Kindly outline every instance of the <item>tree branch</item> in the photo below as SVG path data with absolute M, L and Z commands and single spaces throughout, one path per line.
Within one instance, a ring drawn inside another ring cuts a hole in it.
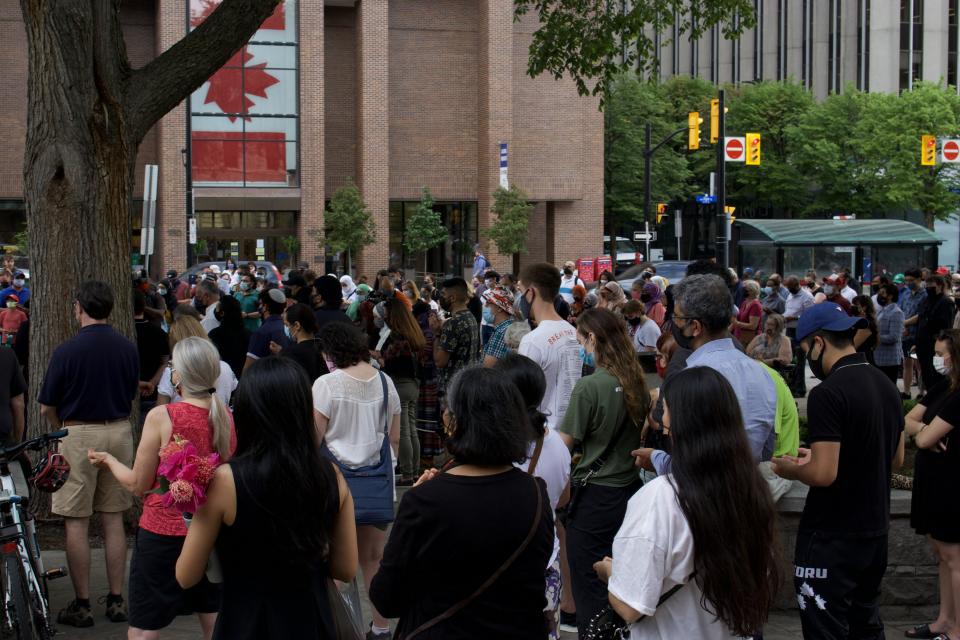
M 128 84 L 126 107 L 126 121 L 133 139 L 140 141 L 154 123 L 200 86 L 232 57 L 252 36 L 281 0 L 223 0 L 222 4 L 199 26 L 146 66 L 134 72 Z

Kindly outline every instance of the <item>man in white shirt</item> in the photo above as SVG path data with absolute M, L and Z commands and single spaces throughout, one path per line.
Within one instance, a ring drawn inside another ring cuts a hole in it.
M 558 315 L 553 303 L 560 289 L 560 275 L 555 266 L 548 263 L 537 263 L 524 267 L 519 276 L 519 287 L 518 308 L 522 318 L 534 320 L 538 324 L 533 331 L 523 337 L 519 346 L 519 353 L 530 358 L 543 369 L 546 380 L 546 390 L 539 408 L 547 417 L 547 425 L 554 430 L 561 423 L 574 387 L 583 373 L 575 327 Z
M 216 318 L 215 314 L 218 308 L 221 293 L 217 282 L 205 278 L 197 284 L 195 296 L 199 302 L 205 306 L 205 314 L 201 321 L 202 326 L 208 334 L 220 325 L 220 320 Z
M 857 291 L 849 286 L 849 283 L 845 275 L 841 274 L 840 278 L 842 282 L 840 293 L 847 301 L 852 303 L 853 299 L 858 295 Z
M 566 261 L 564 265 L 560 283 L 559 293 L 568 304 L 572 304 L 574 300 L 573 295 L 573 287 L 578 285 L 585 286 L 583 280 L 578 275 L 574 261 Z
M 806 368 L 806 356 L 795 340 L 797 323 L 802 313 L 814 305 L 814 297 L 807 288 L 800 286 L 799 278 L 791 275 L 784 281 L 789 293 L 785 304 L 784 317 L 787 335 L 792 341 L 794 355 L 797 361 L 794 375 L 787 381 L 795 397 L 804 397 L 806 390 L 805 372 Z

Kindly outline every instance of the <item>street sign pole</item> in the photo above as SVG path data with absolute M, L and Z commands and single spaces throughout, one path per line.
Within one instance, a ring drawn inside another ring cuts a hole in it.
M 646 246 L 646 251 L 644 255 L 644 259 L 649 261 L 650 246 L 649 235 L 649 227 L 650 213 L 652 198 L 651 194 L 652 178 L 652 124 L 648 121 L 645 126 L 645 145 L 644 156 L 645 160 L 644 189 L 644 206 L 643 211 L 645 230 L 647 235 Z
M 717 154 L 716 211 L 716 242 L 717 262 L 725 267 L 729 267 L 729 260 L 727 242 L 725 204 L 725 97 L 724 89 L 719 89 L 719 103 L 718 117 L 719 121 L 719 138 L 716 150 Z
M 682 227 L 682 213 L 680 209 L 676 209 L 675 212 L 675 234 L 677 242 L 677 260 L 681 260 L 681 249 Z

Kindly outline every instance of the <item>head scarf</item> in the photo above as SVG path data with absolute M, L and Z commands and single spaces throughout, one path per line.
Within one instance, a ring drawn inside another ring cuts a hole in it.
M 346 312 L 352 321 L 357 321 L 358 317 L 358 310 L 361 303 L 364 302 L 372 289 L 366 284 L 361 284 L 356 286 L 356 289 L 354 298 Z
M 607 300 L 604 302 L 603 296 L 600 297 L 601 301 L 598 306 L 612 311 L 621 309 L 627 302 L 622 288 L 619 283 L 611 281 L 602 287 L 601 291 L 606 290 L 608 293 Z
M 357 288 L 352 278 L 348 275 L 343 275 L 340 279 L 341 286 L 343 294 L 343 300 L 352 303 L 353 297 L 357 290 Z
M 665 278 L 659 275 L 655 275 L 649 280 L 658 286 L 661 292 L 664 292 L 669 285 L 669 281 Z
M 645 304 L 645 310 L 648 315 L 652 307 L 659 303 L 662 295 L 662 293 L 659 286 L 652 282 L 648 282 L 643 287 L 642 292 L 650 295 L 650 299 Z

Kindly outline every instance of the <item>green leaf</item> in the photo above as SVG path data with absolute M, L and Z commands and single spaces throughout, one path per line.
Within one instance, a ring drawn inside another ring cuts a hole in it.
M 494 218 L 490 228 L 485 231 L 485 235 L 496 244 L 498 252 L 505 255 L 510 255 L 520 253 L 527 253 L 526 240 L 528 236 L 529 221 L 534 208 L 528 200 L 527 194 L 513 184 L 507 190 L 499 186 L 493 194 L 493 202 L 491 208 Z
M 321 245 L 326 244 L 332 252 L 348 251 L 354 253 L 376 241 L 376 231 L 374 222 L 357 186 L 351 183 L 334 191 L 324 217 L 326 233 L 319 236 Z
M 403 242 L 405 249 L 411 254 L 418 254 L 423 253 L 445 242 L 449 236 L 447 229 L 443 225 L 440 213 L 433 209 L 434 201 L 430 191 L 427 187 L 423 187 L 421 202 L 413 214 L 407 219 Z

